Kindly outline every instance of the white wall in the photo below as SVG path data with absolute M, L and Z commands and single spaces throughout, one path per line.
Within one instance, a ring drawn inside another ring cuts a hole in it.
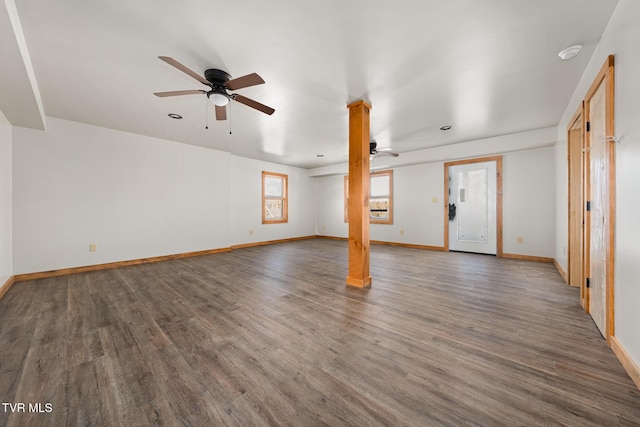
M 370 224 L 370 239 L 375 240 L 441 247 L 444 243 L 442 208 L 443 194 L 443 163 L 439 162 L 393 168 L 393 225 Z M 344 175 L 332 175 L 316 178 L 319 204 L 317 226 L 319 235 L 348 238 L 348 224 L 344 222 Z M 431 200 L 437 197 L 437 203 Z
M 344 222 L 344 175 L 330 175 L 316 178 L 317 209 L 316 218 L 317 223 L 316 227 L 318 235 L 338 237 L 348 237 L 348 224 Z
M 554 149 L 555 158 L 556 192 L 556 196 L 555 229 L 556 233 L 555 250 L 555 261 L 563 268 L 565 272 L 568 271 L 568 256 L 567 252 L 568 244 L 568 162 L 566 124 L 565 125 L 564 135 L 558 130 L 558 141 Z M 561 124 L 558 129 L 562 128 Z
M 0 287 L 13 275 L 12 265 L 12 128 L 2 112 L 0 110 Z
M 14 126 L 13 175 L 13 245 L 14 273 L 18 274 L 228 247 L 237 244 L 315 235 L 315 183 L 306 170 L 238 157 L 223 152 L 49 117 L 46 132 Z M 261 170 L 289 174 L 289 224 L 261 224 Z M 89 252 L 90 242 L 97 245 L 97 252 Z
M 372 224 L 370 228 L 371 239 L 375 240 L 440 247 L 444 246 L 443 200 L 444 194 L 443 176 L 444 171 L 442 162 L 440 162 L 395 168 L 393 175 L 393 225 L 377 224 Z M 434 197 L 437 201 L 433 202 Z
M 537 149 L 514 152 L 505 154 L 503 158 L 503 252 L 508 253 L 553 258 L 555 253 L 555 190 L 556 186 L 555 173 L 555 155 L 553 146 Z M 517 243 L 518 237 L 522 237 L 523 243 Z
M 555 204 L 554 147 L 534 149 L 505 153 L 503 159 L 503 234 L 504 252 L 518 254 L 553 258 L 554 252 L 555 230 L 554 226 Z M 415 165 L 394 167 L 394 221 L 393 225 L 371 224 L 370 237 L 374 240 L 439 247 L 444 246 L 444 161 Z M 343 221 L 344 204 L 343 175 L 317 176 L 318 212 L 318 234 L 339 237 L 348 237 L 348 225 Z M 517 244 L 517 237 L 523 237 L 523 243 Z
M 13 127 L 13 250 L 14 274 L 34 272 L 226 247 L 230 246 L 229 219 L 230 188 L 229 181 L 230 154 L 217 151 L 48 117 L 47 131 Z M 89 243 L 97 244 L 97 252 L 89 252 Z
M 315 203 L 316 197 L 315 182 L 308 175 L 307 171 L 303 169 L 235 156 L 230 156 L 230 187 L 231 191 L 230 216 L 231 244 L 234 245 L 315 235 Z M 280 173 L 288 175 L 288 223 L 278 224 L 262 224 L 262 171 Z
M 370 224 L 370 238 L 374 240 L 441 247 L 444 243 L 443 208 L 443 162 L 393 168 L 393 224 Z M 344 222 L 344 175 L 317 176 L 318 212 L 317 223 L 318 235 L 348 238 L 348 224 Z M 433 197 L 437 198 L 437 202 L 432 202 Z
M 640 324 L 640 231 L 640 199 L 637 194 L 640 180 L 640 126 L 638 119 L 640 112 L 640 51 L 636 42 L 640 39 L 640 2 L 633 0 L 620 0 L 603 36 L 567 108 L 557 129 L 558 139 L 556 162 L 556 175 L 563 178 L 565 184 L 558 186 L 556 257 L 566 269 L 566 258 L 559 249 L 567 244 L 566 216 L 567 209 L 566 186 L 567 165 L 566 160 L 566 126 L 608 55 L 615 54 L 615 135 L 623 138 L 616 146 L 616 193 L 615 244 L 615 305 L 614 309 L 615 335 L 637 366 L 640 366 L 640 336 L 637 329 Z

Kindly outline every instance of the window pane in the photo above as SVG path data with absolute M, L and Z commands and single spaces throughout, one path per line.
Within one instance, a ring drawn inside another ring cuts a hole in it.
M 282 178 L 266 176 L 264 181 L 265 189 L 265 197 L 270 197 L 283 198 L 283 180 Z
M 390 185 L 389 176 L 387 175 L 381 175 L 379 176 L 371 176 L 370 181 L 370 197 L 380 197 L 389 196 Z
M 459 172 L 458 177 L 458 205 L 457 212 L 458 220 L 457 222 L 458 228 L 457 232 L 459 241 L 487 242 L 488 229 L 488 169 L 480 169 L 464 172 Z
M 389 219 L 389 198 L 379 198 L 377 199 L 370 199 L 370 219 Z
M 280 219 L 283 217 L 282 204 L 282 200 L 278 199 L 266 199 L 265 202 L 265 217 L 268 219 Z

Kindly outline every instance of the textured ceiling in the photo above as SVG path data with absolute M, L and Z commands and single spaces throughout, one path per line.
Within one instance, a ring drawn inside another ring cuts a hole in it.
M 343 162 L 348 151 L 348 102 L 362 98 L 371 103 L 371 134 L 380 147 L 389 146 L 399 153 L 552 126 L 556 125 L 615 7 L 615 0 L 504 0 L 396 1 L 362 0 L 307 2 L 289 0 L 220 2 L 208 0 L 126 0 L 101 1 L 89 0 L 21 0 L 16 7 L 46 115 L 233 152 L 238 155 L 308 168 Z M 267 83 L 236 91 L 276 109 L 271 117 L 232 101 L 229 122 L 215 121 L 212 109 L 203 95 L 163 98 L 154 97 L 153 92 L 207 87 L 158 59 L 160 55 L 170 56 L 200 74 L 209 68 L 221 68 L 236 77 L 257 71 Z M 585 46 L 581 54 L 569 62 L 560 61 L 557 54 L 562 48 L 579 43 Z M 10 120 L 18 114 L 5 102 L 0 108 Z M 168 113 L 182 114 L 183 120 L 169 119 Z M 452 125 L 451 131 L 440 131 L 442 125 Z M 209 129 L 205 130 L 207 107 Z

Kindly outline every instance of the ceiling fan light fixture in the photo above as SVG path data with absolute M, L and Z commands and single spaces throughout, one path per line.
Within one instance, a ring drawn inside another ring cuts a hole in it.
M 229 102 L 229 97 L 222 89 L 218 88 L 214 88 L 208 95 L 210 100 L 217 106 L 226 106 Z
M 582 48 L 582 45 L 575 45 L 567 48 L 558 53 L 558 56 L 562 59 L 560 60 L 566 61 L 571 59 L 578 55 Z

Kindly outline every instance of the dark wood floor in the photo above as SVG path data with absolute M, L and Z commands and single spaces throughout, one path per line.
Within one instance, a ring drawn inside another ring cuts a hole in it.
M 306 241 L 236 250 L 229 253 L 18 283 L 0 301 L 0 400 L 9 403 L 43 403 L 42 412 L 10 412 L 9 407 L 0 408 L 0 425 L 25 426 L 270 425 L 444 426 L 543 425 L 599 426 L 640 425 L 640 394 L 579 304 L 578 290 L 566 286 L 552 265 L 461 253 L 444 253 L 385 246 L 372 246 L 372 288 L 368 290 L 346 289 L 347 243 L 316 238 Z

